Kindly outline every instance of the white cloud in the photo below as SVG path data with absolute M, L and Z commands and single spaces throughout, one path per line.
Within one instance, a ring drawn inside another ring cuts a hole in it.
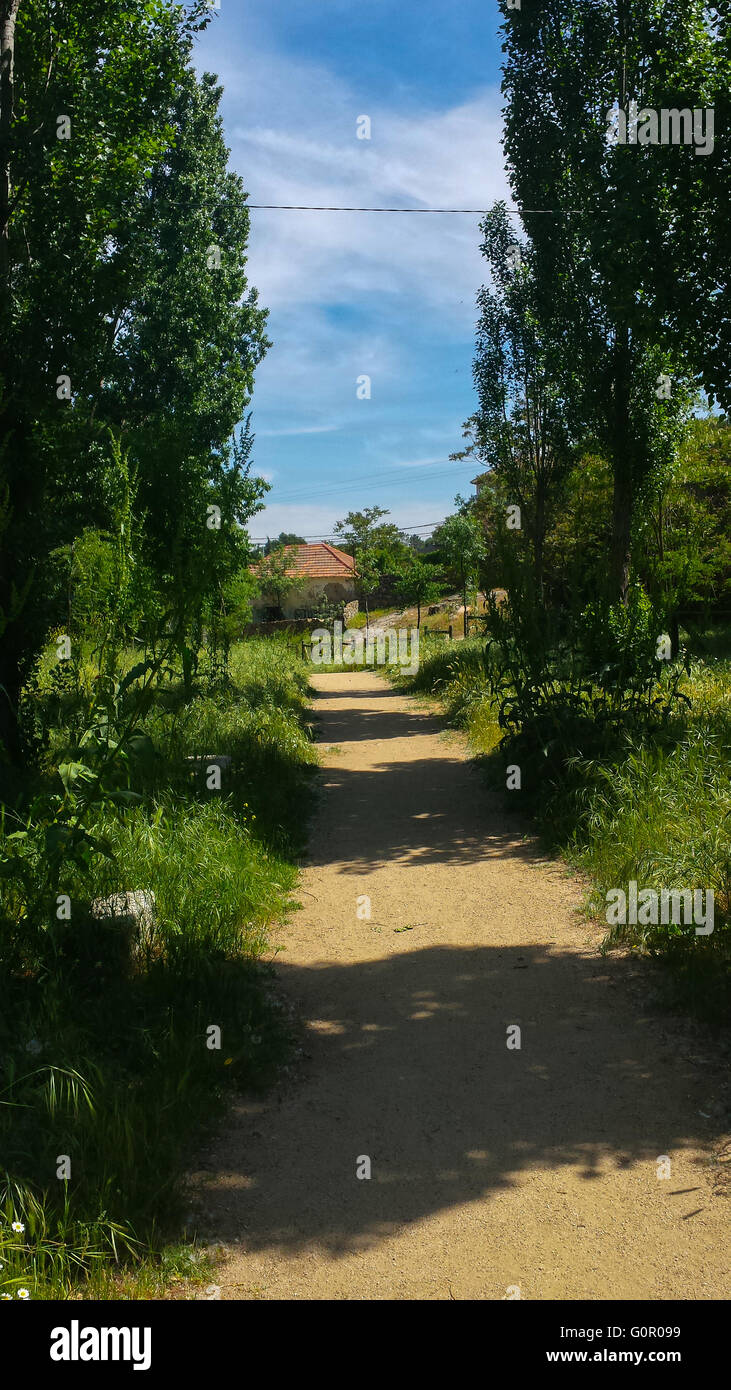
M 240 55 L 234 68 L 218 34 L 208 36 L 202 47 L 206 66 L 213 66 L 224 82 L 228 137 L 231 142 L 233 166 L 242 174 L 252 203 L 487 208 L 497 197 L 509 198 L 502 161 L 500 93 L 493 87 L 458 108 L 408 112 L 378 107 L 368 111 L 372 121 L 371 141 L 356 139 L 356 118 L 364 108 L 345 84 L 321 66 L 255 51 Z M 269 306 L 341 302 L 364 293 L 414 296 L 423 305 L 452 315 L 461 326 L 473 318 L 474 293 L 483 279 L 475 216 L 252 211 L 250 275 Z
M 251 522 L 253 535 L 291 531 L 306 535 L 324 532 L 351 507 L 381 501 L 401 526 L 437 521 L 449 512 L 460 483 L 429 478 L 428 467 L 461 446 L 461 423 L 474 407 L 470 381 L 476 293 L 486 272 L 479 250 L 478 215 L 252 211 L 248 274 L 270 312 L 268 331 L 274 345 L 257 370 L 254 397 L 255 460 L 278 477 L 265 512 Z M 201 38 L 198 66 L 217 73 L 224 87 L 223 109 L 232 165 L 242 176 L 252 203 L 487 208 L 498 198 L 510 199 L 503 170 L 499 90 L 491 86 L 452 109 L 419 109 L 374 104 L 322 65 L 263 49 L 254 36 L 229 43 L 224 19 Z M 380 476 L 397 466 L 421 470 L 392 502 L 393 483 L 377 498 L 378 485 L 337 494 L 337 484 L 371 469 Z M 372 401 L 356 400 L 356 377 L 365 372 L 373 377 Z M 372 140 L 356 139 L 356 118 L 365 113 L 372 119 Z M 330 503 L 319 505 L 327 477 L 337 476 Z M 342 431 L 342 464 L 327 436 Z M 408 486 L 418 478 L 420 498 L 414 501 Z M 322 434 L 322 448 L 305 437 Z

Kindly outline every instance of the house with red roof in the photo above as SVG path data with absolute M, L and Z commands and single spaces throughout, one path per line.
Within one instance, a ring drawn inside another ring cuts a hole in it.
M 323 600 L 351 612 L 357 611 L 356 569 L 353 557 L 325 541 L 312 544 L 286 545 L 285 550 L 290 560 L 286 573 L 300 581 L 281 601 L 281 615 L 286 619 L 309 617 Z M 253 614 L 255 621 L 271 617 L 277 601 L 272 595 L 262 594 L 253 601 Z

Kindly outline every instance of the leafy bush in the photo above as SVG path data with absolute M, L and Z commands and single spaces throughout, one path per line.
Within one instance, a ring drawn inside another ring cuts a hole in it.
M 285 641 L 244 643 L 231 653 L 228 690 L 198 695 L 188 702 L 175 672 L 154 672 L 150 700 L 141 699 L 145 674 L 131 653 L 125 658 L 126 676 L 102 679 L 81 662 L 59 701 L 53 683 L 54 661 L 42 662 L 28 697 L 42 732 L 40 760 L 24 796 L 5 808 L 0 831 L 0 972 L 4 1003 L 0 1019 L 0 1044 L 6 1064 L 0 1115 L 0 1289 L 29 1289 L 34 1297 L 68 1295 L 80 1286 L 115 1296 L 109 1273 L 126 1261 L 154 1260 L 180 1213 L 179 1176 L 197 1130 L 211 1121 L 231 1080 L 248 1086 L 266 1084 L 289 1048 L 289 1034 L 262 953 L 271 948 L 270 928 L 290 911 L 314 754 L 306 719 L 307 680 L 304 668 Z M 228 757 L 220 791 L 208 789 L 197 759 Z M 114 915 L 108 900 L 131 891 L 144 897 L 145 912 Z M 221 1029 L 221 1050 L 206 1046 L 211 1023 Z M 57 1176 L 58 1154 L 71 1159 L 71 1179 Z M 42 725 L 53 714 L 62 722 Z
M 492 603 L 487 623 L 488 636 L 484 658 L 488 693 L 496 700 L 498 722 L 505 735 L 501 749 L 507 761 L 522 765 L 524 786 L 536 786 L 541 779 L 562 777 L 570 758 L 609 756 L 615 743 L 629 731 L 650 735 L 664 726 L 685 697 L 679 688 L 685 668 L 678 661 L 671 666 L 658 658 L 658 639 L 663 633 L 662 621 L 639 586 L 632 586 L 627 605 L 589 605 L 579 616 L 549 611 L 535 599 L 528 588 L 518 589 L 502 607 Z
M 518 643 L 503 617 L 489 647 L 477 640 L 426 651 L 415 677 L 395 677 L 403 688 L 440 697 L 452 722 L 466 729 L 490 780 L 513 810 L 518 804 L 531 812 L 548 847 L 560 851 L 593 879 L 591 907 L 604 919 L 606 892 L 634 881 L 655 890 L 694 887 L 714 890 L 715 922 L 712 935 L 697 938 L 691 925 L 627 926 L 613 931 L 607 944 L 622 942 L 651 954 L 667 969 L 664 978 L 669 1000 L 711 1021 L 722 1021 L 731 1000 L 731 791 L 729 781 L 731 758 L 731 661 L 715 658 L 677 663 L 670 671 L 649 666 L 650 637 L 655 651 L 655 620 L 643 601 L 611 627 L 611 616 L 597 609 L 586 615 L 586 646 L 578 655 L 566 640 L 566 629 L 548 619 L 536 640 L 551 658 L 548 667 L 521 661 Z M 506 764 L 521 766 L 522 787 L 506 793 Z M 607 666 L 605 687 L 594 683 Z M 595 678 L 580 682 L 583 668 Z

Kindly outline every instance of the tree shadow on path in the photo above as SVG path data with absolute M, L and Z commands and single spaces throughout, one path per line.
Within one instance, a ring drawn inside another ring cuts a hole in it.
M 348 766 L 335 756 L 322 773 L 321 788 L 323 795 L 306 862 L 316 866 L 337 863 L 341 872 L 358 875 L 384 864 L 466 864 L 494 857 L 533 860 L 540 858 L 535 837 L 526 838 L 524 822 L 487 790 L 473 764 L 465 760 L 461 745 L 450 745 L 443 714 L 420 710 L 381 681 L 360 687 L 319 692 L 317 730 L 321 746 L 347 747 Z M 366 741 L 380 745 L 374 757 L 360 747 Z M 377 708 L 362 708 L 364 700 Z M 402 739 L 402 748 L 389 747 Z
M 692 1096 L 698 1073 L 661 1046 L 648 1018 L 637 1017 L 615 982 L 615 967 L 592 956 L 533 947 L 435 947 L 353 964 L 281 967 L 282 984 L 305 1018 L 308 1075 L 275 1102 L 240 1102 L 216 1160 L 222 1180 L 205 1195 L 219 1237 L 255 1250 L 298 1251 L 314 1243 L 335 1255 L 362 1249 L 433 1212 L 511 1189 L 537 1169 L 578 1168 L 582 1184 L 610 1183 L 621 1206 L 628 1176 L 640 1170 L 650 1196 L 661 1186 L 666 1200 L 704 1205 L 708 1193 L 700 1173 L 703 1201 L 672 1194 L 673 1183 L 657 1184 L 656 1159 L 708 1133 Z M 516 1024 L 521 1028 L 521 1050 L 509 1050 L 507 1029 Z M 371 1159 L 371 1180 L 356 1178 L 358 1156 Z

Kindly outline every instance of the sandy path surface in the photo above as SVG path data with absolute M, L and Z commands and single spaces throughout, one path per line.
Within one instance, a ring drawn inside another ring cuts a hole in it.
M 470 766 L 462 739 L 446 734 L 438 715 L 395 693 L 376 674 L 360 672 L 314 678 L 325 773 L 302 884 L 303 909 L 281 934 L 280 981 L 304 1021 L 304 1057 L 295 1074 L 265 1101 L 238 1102 L 199 1179 L 211 1237 L 227 1244 L 230 1253 L 217 1277 L 226 1299 L 502 1299 L 516 1286 L 527 1299 L 704 1299 L 728 1297 L 728 1202 L 719 1194 L 711 1158 L 721 1143 L 712 1119 L 702 1117 L 712 1086 L 709 1070 L 683 1053 L 627 986 L 627 963 L 598 956 L 600 933 L 579 918 L 580 888 L 511 823 Z M 518 1024 L 521 1050 L 507 1048 L 507 1028 Z M 671 1157 L 671 1177 L 658 1180 L 657 1159 Z M 370 1180 L 355 1175 L 364 1155 L 371 1161 Z

